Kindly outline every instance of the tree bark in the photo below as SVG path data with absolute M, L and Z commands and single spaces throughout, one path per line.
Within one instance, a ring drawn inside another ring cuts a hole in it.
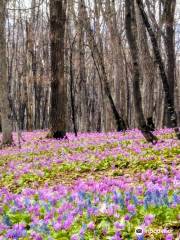
M 32 52 L 33 47 L 32 34 L 33 36 L 32 29 L 32 24 L 27 21 L 26 22 L 26 39 L 27 37 L 26 46 L 26 70 L 27 68 L 26 77 L 26 82 L 24 87 L 24 91 L 26 106 L 27 124 L 27 129 L 28 131 L 32 131 L 33 129 L 33 86 L 32 65 Z
M 163 2 L 164 7 L 163 16 L 164 19 L 163 20 L 165 24 L 165 39 L 164 44 L 165 42 L 165 47 L 167 55 L 167 76 L 169 87 L 171 98 L 174 105 L 174 96 L 175 76 L 175 38 L 174 23 L 175 19 L 174 18 L 175 12 L 176 0 L 170 0 L 172 1 L 167 0 Z M 172 126 L 171 125 L 171 117 L 166 108 L 165 109 L 165 125 L 168 127 Z
M 153 119 L 154 105 L 154 89 L 155 69 L 155 65 L 153 61 L 153 59 L 150 53 L 150 49 L 149 48 L 147 35 L 145 26 L 144 25 L 139 9 L 136 4 L 135 4 L 137 28 L 137 40 L 139 55 L 140 65 L 141 75 L 143 80 L 141 86 L 142 91 L 143 106 L 143 110 L 145 118 L 146 119 Z
M 51 76 L 52 74 L 51 81 L 51 105 L 50 120 L 51 136 L 55 138 L 63 138 L 66 136 L 67 120 L 67 82 L 64 76 L 64 41 L 65 33 L 66 11 L 66 0 L 62 1 L 63 0 L 50 0 L 50 29 L 51 51 Z
M 73 64 L 73 48 L 75 41 L 75 37 L 70 47 L 69 66 L 70 64 L 70 96 L 71 104 L 72 118 L 74 133 L 77 138 L 77 130 L 76 121 L 75 104 L 75 96 L 73 95 L 75 94 L 74 87 L 74 81 Z M 73 93 L 74 91 L 74 94 Z
M 0 3 L 0 108 L 1 112 L 2 130 L 3 135 L 2 139 L 2 143 L 3 145 L 12 144 L 13 139 L 12 138 L 12 131 L 11 114 L 9 101 L 8 96 L 8 86 L 7 67 L 6 48 L 6 35 L 5 31 L 6 21 L 6 0 L 1 0 Z

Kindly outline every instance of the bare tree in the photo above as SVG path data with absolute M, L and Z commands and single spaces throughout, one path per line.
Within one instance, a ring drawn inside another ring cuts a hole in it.
M 164 39 L 165 46 L 167 57 L 167 78 L 169 86 L 169 89 L 171 97 L 173 104 L 175 103 L 174 97 L 175 79 L 175 33 L 174 29 L 175 23 L 175 14 L 176 0 L 170 0 L 172 1 L 166 0 L 165 1 L 161 1 L 163 6 L 162 22 L 163 22 L 165 26 L 165 30 Z M 171 117 L 168 111 L 167 112 L 167 108 L 165 108 L 165 124 L 167 127 L 171 127 Z
M 137 40 L 139 56 L 140 63 L 140 67 L 142 80 L 141 87 L 142 91 L 143 109 L 145 119 L 149 121 L 153 119 L 154 109 L 154 81 L 156 76 L 155 65 L 153 59 L 151 55 L 150 48 L 148 43 L 148 39 L 145 26 L 144 25 L 141 15 L 137 6 L 137 4 L 135 4 L 137 28 Z
M 137 37 L 137 28 L 135 16 L 135 10 L 134 1 L 128 0 L 126 0 L 125 4 L 126 10 L 126 30 L 127 38 L 130 48 L 131 55 L 133 64 L 133 91 L 135 107 L 136 121 L 137 119 L 138 126 L 144 136 L 148 142 L 153 142 L 151 143 L 157 142 L 157 138 L 151 133 L 146 123 L 143 112 L 142 104 L 142 100 L 140 88 L 140 63 L 138 55 L 138 49 L 136 35 Z
M 136 0 L 137 3 L 139 8 L 145 25 L 151 39 L 152 44 L 155 58 L 158 65 L 160 74 L 164 89 L 165 95 L 165 106 L 170 116 L 170 120 L 171 126 L 172 127 L 174 128 L 178 139 L 180 139 L 180 132 L 178 127 L 177 126 L 177 115 L 174 108 L 174 102 L 172 96 L 172 95 L 170 92 L 170 87 L 168 82 L 168 78 L 166 73 L 165 68 L 160 51 L 159 49 L 157 40 L 154 32 L 149 22 L 149 20 L 145 11 L 144 8 L 143 2 L 140 0 Z
M 0 99 L 0 108 L 1 112 L 2 130 L 3 134 L 2 143 L 3 145 L 10 144 L 12 144 L 12 131 L 11 114 L 8 96 L 9 91 L 8 88 L 7 66 L 6 47 L 6 34 L 5 30 L 6 24 L 6 0 L 1 0 L 0 3 L 0 57 Z
M 75 90 L 74 83 L 75 82 L 74 78 L 73 63 L 73 48 L 75 43 L 76 35 L 75 36 L 73 40 L 71 44 L 70 42 L 70 54 L 69 58 L 70 72 L 70 95 L 71 103 L 72 117 L 73 127 L 75 136 L 77 137 L 77 130 L 76 121 L 75 104 L 75 95 L 74 97 L 75 93 L 74 94 Z

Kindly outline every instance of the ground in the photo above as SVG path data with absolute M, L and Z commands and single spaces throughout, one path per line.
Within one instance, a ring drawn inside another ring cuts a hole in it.
M 21 143 L 21 148 L 17 145 L 16 134 L 14 134 L 15 146 L 0 150 L 0 239 L 48 240 L 52 239 L 71 240 L 142 239 L 179 239 L 178 233 L 180 216 L 180 198 L 179 194 L 180 186 L 180 144 L 171 129 L 165 129 L 155 132 L 159 140 L 156 146 L 146 142 L 138 130 L 132 130 L 125 133 L 94 133 L 80 134 L 76 139 L 72 134 L 68 134 L 68 139 L 60 140 L 46 139 L 47 131 L 24 132 L 23 137 L 25 141 Z M 144 233 L 139 235 L 135 232 L 139 227 Z

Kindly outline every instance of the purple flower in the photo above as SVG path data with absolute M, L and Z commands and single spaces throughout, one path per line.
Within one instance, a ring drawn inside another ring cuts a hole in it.
M 54 224 L 54 227 L 55 231 L 58 231 L 62 229 L 62 224 L 58 222 Z
M 118 230 L 112 238 L 112 240 L 122 240 L 121 235 L 119 231 Z
M 95 229 L 95 225 L 94 222 L 91 221 L 87 226 L 88 229 L 90 230 L 94 230 Z
M 115 228 L 120 230 L 124 229 L 125 225 L 119 222 L 115 222 L 114 224 Z
M 63 225 L 63 228 L 66 230 L 70 228 L 73 222 L 73 217 L 71 216 L 69 216 L 66 220 Z
M 149 226 L 152 222 L 154 219 L 154 215 L 150 214 L 149 214 L 145 216 L 144 221 L 145 226 Z
M 129 204 L 127 207 L 127 208 L 130 213 L 134 213 L 136 209 L 134 205 L 133 204 Z
M 105 226 L 102 230 L 104 236 L 105 235 L 106 235 L 108 230 Z
M 71 240 L 79 240 L 79 235 L 78 234 L 74 234 L 71 236 Z
M 166 234 L 165 240 L 173 240 L 173 235 L 172 234 L 168 234 L 167 236 Z
M 125 221 L 129 221 L 131 217 L 130 215 L 126 214 L 124 218 Z

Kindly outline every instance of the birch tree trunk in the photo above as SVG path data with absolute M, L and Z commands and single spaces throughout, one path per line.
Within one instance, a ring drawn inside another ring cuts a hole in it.
M 2 130 L 3 135 L 2 140 L 2 144 L 4 145 L 8 144 L 12 144 L 12 130 L 11 117 L 11 113 L 8 96 L 8 85 L 7 68 L 6 49 L 6 36 L 5 32 L 6 20 L 6 0 L 1 0 L 0 3 L 0 108 L 1 112 Z

